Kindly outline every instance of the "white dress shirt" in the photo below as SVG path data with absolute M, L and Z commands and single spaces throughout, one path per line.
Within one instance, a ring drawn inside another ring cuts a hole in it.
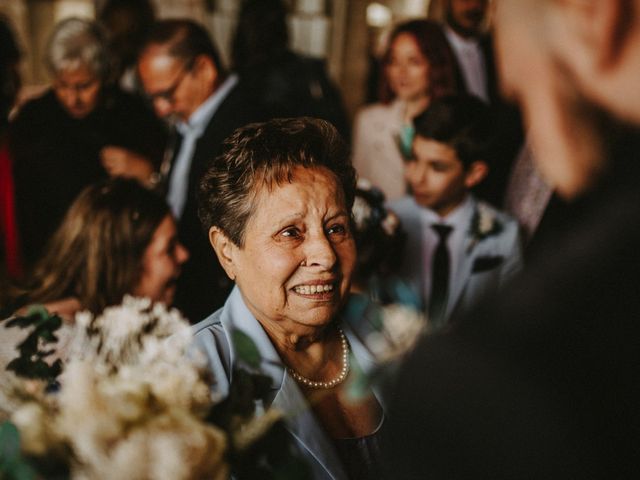
M 421 209 L 420 220 L 423 233 L 422 240 L 423 257 L 428 262 L 424 267 L 424 284 L 425 288 L 424 297 L 427 301 L 427 306 L 430 298 L 431 286 L 431 274 L 432 268 L 430 264 L 439 240 L 437 233 L 430 227 L 434 224 L 441 224 L 451 226 L 452 230 L 447 239 L 450 261 L 450 270 L 448 292 L 452 292 L 452 286 L 455 278 L 459 277 L 461 265 L 469 229 L 474 211 L 474 203 L 468 194 L 464 201 L 446 216 L 441 217 L 431 210 L 426 208 Z
M 445 26 L 444 32 L 458 60 L 465 83 L 469 92 L 470 93 L 477 96 L 487 102 L 489 102 L 485 58 L 482 50 L 476 38 L 465 38 L 461 36 L 448 26 Z
M 187 122 L 180 122 L 175 126 L 183 138 L 180 149 L 175 159 L 175 163 L 171 172 L 167 196 L 167 201 L 170 206 L 175 217 L 179 219 L 183 212 L 186 203 L 189 184 L 189 173 L 197 141 L 202 135 L 216 111 L 238 81 L 238 77 L 231 74 L 199 108 L 192 114 Z

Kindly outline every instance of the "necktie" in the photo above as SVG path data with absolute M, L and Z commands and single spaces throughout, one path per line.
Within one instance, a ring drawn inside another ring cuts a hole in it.
M 429 305 L 429 321 L 435 326 L 441 326 L 444 322 L 444 315 L 446 311 L 448 292 L 450 261 L 449 253 L 447 245 L 447 237 L 452 232 L 452 227 L 441 224 L 435 224 L 431 227 L 437 234 L 439 240 L 433 255 L 431 267 L 431 291 Z

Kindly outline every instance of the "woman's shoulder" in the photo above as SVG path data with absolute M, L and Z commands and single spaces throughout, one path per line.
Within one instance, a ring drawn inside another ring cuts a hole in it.
M 29 121 L 42 119 L 44 122 L 45 118 L 54 114 L 58 114 L 60 110 L 59 104 L 55 98 L 55 94 L 51 88 L 49 88 L 28 99 L 21 105 L 17 109 L 12 120 L 12 125 L 14 125 Z
M 211 375 L 211 389 L 219 395 L 226 396 L 228 392 L 232 369 L 231 362 L 230 341 L 224 328 L 221 319 L 223 309 L 219 309 L 208 317 L 191 327 L 194 336 L 193 345 L 190 355 L 200 361 L 203 361 L 208 371 Z
M 395 109 L 395 102 L 386 104 L 384 103 L 376 103 L 364 106 L 357 112 L 356 117 L 356 121 L 365 122 L 369 121 L 373 121 L 381 119 L 385 119 L 389 117 L 394 115 Z
M 206 337 L 212 335 L 219 335 L 224 334 L 224 330 L 222 327 L 221 317 L 222 313 L 222 308 L 221 308 L 191 327 L 193 334 L 196 339 Z

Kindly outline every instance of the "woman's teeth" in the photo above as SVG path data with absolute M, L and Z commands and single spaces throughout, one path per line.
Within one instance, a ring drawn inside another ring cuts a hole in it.
M 333 290 L 333 284 L 325 284 L 323 285 L 311 285 L 297 286 L 293 288 L 296 293 L 309 295 L 310 294 L 321 293 L 328 292 Z

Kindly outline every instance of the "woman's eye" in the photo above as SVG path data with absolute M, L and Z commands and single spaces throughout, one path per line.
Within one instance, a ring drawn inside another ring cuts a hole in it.
M 347 229 L 345 225 L 341 224 L 337 224 L 330 226 L 327 231 L 329 235 L 336 234 L 343 234 L 347 232 Z
M 287 228 L 281 232 L 281 235 L 285 237 L 292 238 L 298 238 L 300 235 L 300 231 L 296 228 Z

